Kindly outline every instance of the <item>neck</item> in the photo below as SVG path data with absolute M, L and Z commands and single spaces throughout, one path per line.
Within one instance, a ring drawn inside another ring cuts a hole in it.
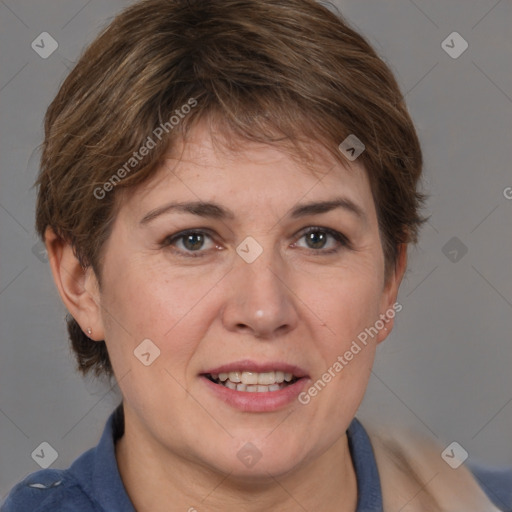
M 177 511 L 202 512 L 206 510 L 213 512 L 253 512 L 272 509 L 284 512 L 295 512 L 305 510 L 321 510 L 327 512 L 355 512 L 357 500 L 357 484 L 346 434 L 341 437 L 327 450 L 316 458 L 279 476 L 271 476 L 257 481 L 233 477 L 183 458 L 139 433 L 132 418 L 127 417 L 125 423 L 125 432 L 116 444 L 116 457 L 122 481 L 137 512 L 162 512 Z

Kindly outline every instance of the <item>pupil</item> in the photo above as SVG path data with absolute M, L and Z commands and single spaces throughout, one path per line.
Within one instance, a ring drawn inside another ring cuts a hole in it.
M 314 233 L 309 233 L 307 238 L 308 242 L 312 242 L 312 244 L 307 243 L 314 248 L 322 248 L 325 242 L 325 233 L 319 232 L 312 232 Z
M 201 234 L 190 234 L 186 236 L 184 243 L 187 248 L 191 250 L 197 249 L 201 248 L 203 242 Z M 195 242 L 194 244 L 194 240 L 195 238 Z

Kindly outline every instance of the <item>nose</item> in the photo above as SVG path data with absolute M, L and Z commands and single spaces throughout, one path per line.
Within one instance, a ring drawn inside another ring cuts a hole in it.
M 263 252 L 255 262 L 248 263 L 241 258 L 236 261 L 234 269 L 230 272 L 226 283 L 227 297 L 222 313 L 222 321 L 225 328 L 230 331 L 248 334 L 260 339 L 271 339 L 285 334 L 296 328 L 298 321 L 298 317 L 296 305 L 296 298 L 288 281 L 285 265 L 278 257 L 270 254 L 272 250 Z

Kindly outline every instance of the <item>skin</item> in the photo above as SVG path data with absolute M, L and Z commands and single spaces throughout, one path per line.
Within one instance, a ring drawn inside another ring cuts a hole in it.
M 199 373 L 237 360 L 282 361 L 302 367 L 310 377 L 309 387 L 350 348 L 352 341 L 394 305 L 406 264 L 405 248 L 387 282 L 384 273 L 384 258 L 374 202 L 365 170 L 356 160 L 349 169 L 317 150 L 314 172 L 279 148 L 244 142 L 243 150 L 231 151 L 213 143 L 206 124 L 195 126 L 179 160 L 169 157 L 154 177 L 124 198 L 104 253 L 101 290 L 92 269 L 82 270 L 69 245 L 48 229 L 46 241 L 52 272 L 63 302 L 85 332 L 90 326 L 93 340 L 105 340 L 124 401 L 126 432 L 116 445 L 116 455 L 123 482 L 138 512 L 183 511 L 257 511 L 273 509 L 285 512 L 298 510 L 355 511 L 357 499 L 357 485 L 345 433 L 362 400 L 369 379 L 376 347 L 392 331 L 393 319 L 305 406 L 296 401 L 273 412 L 244 412 L 221 401 L 207 388 Z M 139 221 L 150 211 L 170 201 L 213 201 L 233 211 L 235 218 L 223 220 L 176 212 L 165 214 L 142 226 Z M 295 219 L 286 214 L 298 204 L 327 200 L 340 196 L 348 198 L 361 208 L 364 219 L 343 208 Z M 303 232 L 309 226 L 337 230 L 350 239 L 350 248 L 339 244 L 329 234 L 324 242 L 309 242 Z M 160 244 L 167 236 L 190 229 L 209 229 L 212 236 L 186 246 L 183 238 L 168 246 Z M 148 367 L 134 357 L 133 350 L 147 337 L 159 347 L 160 356 Z M 264 250 L 250 265 L 235 250 L 246 236 L 252 236 Z M 261 459 L 249 469 L 237 457 L 237 451 L 249 441 L 261 452 Z M 186 256 L 195 249 L 203 252 L 201 257 Z

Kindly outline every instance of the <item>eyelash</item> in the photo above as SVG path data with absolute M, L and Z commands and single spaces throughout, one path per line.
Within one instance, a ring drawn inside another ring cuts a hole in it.
M 308 249 L 314 253 L 320 253 L 317 255 L 333 254 L 339 252 L 341 247 L 352 249 L 349 239 L 343 234 L 333 229 L 317 226 L 311 226 L 302 231 L 299 240 L 310 233 L 325 233 L 333 237 L 339 245 L 333 249 Z M 196 234 L 205 235 L 212 239 L 214 239 L 208 230 L 200 229 L 190 229 L 166 237 L 160 244 L 161 247 L 167 247 L 171 248 L 172 244 L 192 234 Z M 188 251 L 178 250 L 174 248 L 173 251 L 177 254 L 184 257 L 203 257 L 207 251 L 197 250 L 199 251 Z

